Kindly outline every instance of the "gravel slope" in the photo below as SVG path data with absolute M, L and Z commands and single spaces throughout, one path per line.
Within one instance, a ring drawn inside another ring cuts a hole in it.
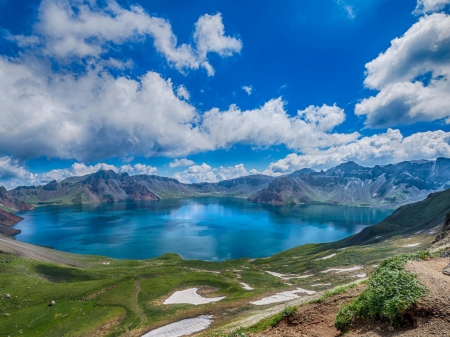
M 21 242 L 15 240 L 2 235 L 0 235 L 0 251 L 31 259 L 40 261 L 57 263 L 80 267 L 83 265 L 81 263 L 71 258 L 71 254 L 66 253 L 50 249 L 29 244 Z

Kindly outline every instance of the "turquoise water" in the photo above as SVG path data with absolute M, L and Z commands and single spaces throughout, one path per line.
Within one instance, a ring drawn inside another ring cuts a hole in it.
M 290 248 L 306 243 L 335 241 L 359 232 L 364 228 L 382 220 L 392 212 L 391 210 L 323 205 L 273 206 L 254 204 L 242 199 L 232 198 L 194 198 L 186 199 L 165 200 L 157 202 L 125 203 L 73 206 L 49 206 L 36 208 L 34 211 L 21 214 L 26 219 L 14 226 L 23 232 L 15 237 L 19 241 L 52 247 L 59 250 L 75 253 L 101 255 L 117 258 L 141 259 L 155 257 L 170 252 L 178 253 L 185 259 L 217 260 L 216 261 L 246 257 L 266 257 Z

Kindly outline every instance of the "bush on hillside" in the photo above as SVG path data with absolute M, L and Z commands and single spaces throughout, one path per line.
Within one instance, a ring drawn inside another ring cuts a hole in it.
M 342 308 L 337 315 L 334 323 L 337 329 L 341 331 L 345 331 L 356 317 L 361 317 L 365 319 L 374 318 L 386 319 L 393 323 L 397 321 L 411 306 L 417 303 L 420 298 L 426 294 L 427 288 L 418 281 L 416 276 L 404 270 L 404 266 L 409 259 L 422 259 L 431 257 L 431 254 L 424 252 L 420 252 L 410 255 L 403 254 L 389 258 L 383 261 L 370 277 L 368 281 L 366 290 L 361 293 L 358 298 Z

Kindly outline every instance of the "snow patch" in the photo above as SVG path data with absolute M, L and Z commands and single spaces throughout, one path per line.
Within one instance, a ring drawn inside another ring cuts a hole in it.
M 184 319 L 180 321 L 170 324 L 151 331 L 141 336 L 143 337 L 179 337 L 189 335 L 207 329 L 214 321 L 213 316 L 209 315 L 204 315 L 189 319 Z
M 285 275 L 275 272 L 267 271 L 265 272 L 271 275 L 276 277 L 283 278 L 284 276 Z
M 336 271 L 336 274 L 344 272 L 349 272 L 361 269 L 363 269 L 363 267 L 361 266 L 353 266 L 355 267 L 339 269 L 335 268 L 328 269 L 324 271 L 321 272 L 323 273 L 327 273 L 332 271 Z
M 402 246 L 405 248 L 411 247 L 415 247 L 421 244 L 419 243 L 413 243 L 415 244 L 410 244 Z
M 252 290 L 255 288 L 253 288 L 247 284 L 242 282 L 240 283 L 242 287 L 246 290 Z
M 329 255 L 322 258 L 315 259 L 318 260 L 324 260 L 329 259 L 337 255 L 336 253 Z
M 282 292 L 262 299 L 257 301 L 251 302 L 250 303 L 254 305 L 263 305 L 281 302 L 294 299 L 301 297 L 300 296 L 296 294 L 302 293 L 306 293 L 307 295 L 311 295 L 317 293 L 314 291 L 310 291 L 305 289 L 299 288 L 295 289 L 297 290 Z
M 170 304 L 189 304 L 198 305 L 210 303 L 220 301 L 226 297 L 207 298 L 203 297 L 196 292 L 200 289 L 198 288 L 192 288 L 181 291 L 177 291 L 164 301 L 163 303 L 167 305 Z
M 364 278 L 368 275 L 365 273 L 360 273 L 362 274 L 358 274 L 351 277 L 360 278 Z
M 267 271 L 265 272 L 271 275 L 279 278 L 283 280 L 296 279 L 296 278 L 300 279 L 307 278 L 314 275 L 314 274 L 305 275 L 299 276 L 287 276 L 283 274 L 282 274 L 275 272 Z

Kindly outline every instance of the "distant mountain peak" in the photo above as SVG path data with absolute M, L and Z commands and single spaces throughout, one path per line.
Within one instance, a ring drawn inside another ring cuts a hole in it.
M 348 161 L 343 163 L 342 163 L 336 166 L 335 169 L 342 168 L 348 168 L 352 169 L 357 168 L 366 168 L 362 166 L 353 161 Z
M 316 171 L 310 168 L 302 168 L 302 169 L 294 171 L 294 172 L 288 175 L 288 177 L 293 178 L 304 175 L 307 175 L 316 172 Z

